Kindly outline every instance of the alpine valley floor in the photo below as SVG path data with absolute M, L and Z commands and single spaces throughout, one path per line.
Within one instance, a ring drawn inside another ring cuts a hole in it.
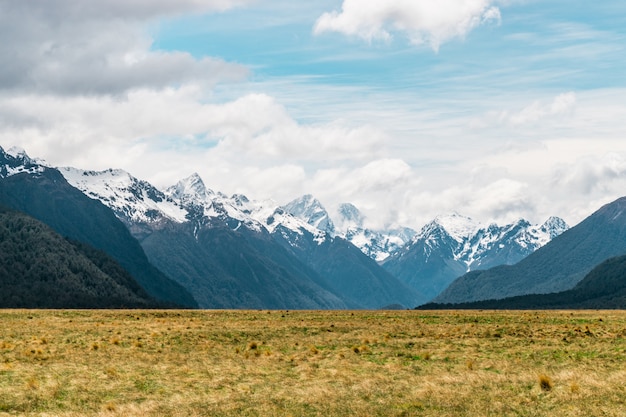
M 276 311 L 0 310 L 0 416 L 448 416 L 622 416 L 626 407 L 626 311 L 326 311 Z

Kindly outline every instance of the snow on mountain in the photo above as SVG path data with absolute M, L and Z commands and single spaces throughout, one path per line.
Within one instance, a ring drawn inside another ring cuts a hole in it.
M 285 211 L 296 217 L 306 221 L 309 224 L 320 230 L 333 234 L 335 229 L 334 223 L 331 219 L 329 214 L 320 202 L 311 195 L 307 194 L 290 202 L 283 207 Z
M 112 209 L 120 217 L 133 222 L 148 223 L 154 223 L 166 219 L 181 223 L 186 221 L 187 211 L 177 202 L 170 198 L 147 182 L 137 179 L 125 171 L 117 169 L 110 169 L 103 171 L 87 171 L 68 167 L 58 168 L 68 182 L 91 198 L 99 200 Z
M 237 229 L 242 226 L 255 231 L 260 231 L 264 226 L 251 216 L 250 206 L 250 202 L 244 195 L 235 195 L 229 197 L 221 193 L 217 193 L 206 187 L 199 174 L 195 173 L 190 176 L 180 181 L 175 185 L 170 187 L 165 190 L 165 195 L 175 201 L 188 212 L 187 218 L 198 220 L 199 218 L 210 219 L 215 219 L 224 222 L 234 229 Z
M 531 225 L 528 221 L 521 219 L 513 223 L 502 226 L 493 223 L 485 227 L 481 223 L 455 213 L 446 216 L 439 216 L 423 227 L 413 239 L 410 245 L 414 245 L 419 241 L 425 242 L 424 250 L 428 250 L 434 245 L 440 246 L 442 241 L 448 240 L 448 244 L 452 251 L 454 260 L 462 262 L 466 265 L 468 271 L 483 267 L 492 263 L 491 258 L 501 258 L 506 263 L 511 263 L 535 251 L 569 228 L 562 219 L 553 216 L 541 225 Z M 502 252 L 511 252 L 515 254 L 508 257 L 503 257 Z M 455 242 L 450 244 L 450 239 Z
M 335 219 L 335 235 L 344 238 L 356 246 L 367 255 L 378 262 L 382 262 L 394 252 L 406 244 L 415 235 L 415 231 L 409 228 L 400 227 L 398 228 L 390 228 L 383 230 L 374 230 L 364 227 L 366 218 L 353 204 L 345 203 L 339 206 L 337 215 Z
M 351 229 L 362 229 L 365 219 L 364 215 L 360 211 L 357 207 L 350 203 L 344 203 L 339 206 L 338 211 L 338 216 L 335 222 L 337 230 L 345 231 Z
M 4 178 L 21 173 L 31 173 L 29 174 L 39 173 L 46 169 L 48 165 L 44 160 L 35 158 L 35 159 L 29 157 L 23 149 L 18 147 L 13 147 L 6 151 L 0 146 L 0 178 Z
M 81 170 L 73 168 L 60 168 L 61 172 L 69 183 L 92 198 L 97 199 L 112 209 L 119 216 L 133 223 L 155 224 L 165 219 L 180 223 L 196 221 L 207 227 L 213 221 L 221 222 L 236 230 L 241 226 L 259 233 L 263 228 L 272 233 L 280 226 L 300 234 L 307 230 L 319 244 L 329 237 L 327 233 L 281 209 L 274 201 L 264 201 L 260 202 L 250 201 L 246 196 L 237 194 L 230 197 L 207 188 L 199 175 L 195 173 L 162 191 L 144 181 L 139 180 L 123 170 L 113 169 L 98 172 Z M 315 224 L 325 224 L 322 219 Z M 316 205 L 312 204 L 310 214 Z
M 436 217 L 433 222 L 441 226 L 448 234 L 451 237 L 456 241 L 461 243 L 472 237 L 480 227 L 480 223 L 468 217 L 462 216 L 457 213 L 452 213 L 452 214 Z
M 147 182 L 139 180 L 123 170 L 113 169 L 98 172 L 69 168 L 59 168 L 61 172 L 70 184 L 113 209 L 120 217 L 132 222 L 154 224 L 166 220 L 182 223 L 198 217 L 223 221 L 234 229 L 243 226 L 251 230 L 259 231 L 263 228 L 274 234 L 279 227 L 300 234 L 306 232 L 311 234 L 318 243 L 336 236 L 346 239 L 378 262 L 386 261 L 392 254 L 406 251 L 419 240 L 426 241 L 425 251 L 429 246 L 440 245 L 445 239 L 453 254 L 453 259 L 464 263 L 468 270 L 485 267 L 485 258 L 495 258 L 507 261 L 516 257 L 502 255 L 513 247 L 516 254 L 528 255 L 569 228 L 562 219 L 553 216 L 541 225 L 530 225 L 526 220 L 503 226 L 492 224 L 485 227 L 478 222 L 455 213 L 438 217 L 423 227 L 418 234 L 408 228 L 394 228 L 383 230 L 372 230 L 364 227 L 366 218 L 353 204 L 342 204 L 334 221 L 321 203 L 311 195 L 305 195 L 281 207 L 272 201 L 251 201 L 242 195 L 227 196 L 207 188 L 199 175 L 195 173 L 162 192 Z M 44 160 L 30 158 L 24 150 L 16 147 L 5 152 L 0 146 L 0 178 L 23 172 L 36 173 L 48 167 Z
M 168 188 L 165 193 L 174 199 L 183 202 L 197 202 L 201 201 L 204 202 L 209 201 L 216 195 L 212 190 L 207 188 L 200 176 L 196 172 L 190 176 L 181 180 L 175 185 Z

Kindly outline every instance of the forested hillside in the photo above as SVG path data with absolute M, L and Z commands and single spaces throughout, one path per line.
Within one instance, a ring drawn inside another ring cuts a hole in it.
M 24 214 L 0 207 L 0 307 L 35 308 L 142 308 L 163 306 L 150 297 L 124 269 L 106 254 L 84 244 L 70 242 L 59 235 L 46 225 Z

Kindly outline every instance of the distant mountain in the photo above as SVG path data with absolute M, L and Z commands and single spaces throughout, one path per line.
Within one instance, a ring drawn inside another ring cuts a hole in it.
M 491 299 L 500 299 L 519 295 L 561 292 L 572 288 L 586 276 L 597 265 L 608 258 L 626 254 L 626 198 L 621 198 L 604 206 L 576 226 L 556 237 L 544 246 L 514 265 L 497 267 L 482 271 L 474 271 L 462 276 L 455 281 L 432 302 L 438 303 L 457 303 Z
M 263 221 L 276 240 L 293 253 L 306 264 L 323 276 L 333 291 L 345 300 L 350 307 L 380 308 L 388 305 L 397 304 L 409 306 L 426 300 L 419 292 L 408 287 L 383 269 L 372 259 L 363 253 L 360 249 L 341 237 L 333 236 L 291 216 L 284 208 L 278 208 Z
M 286 204 L 283 208 L 286 212 L 297 218 L 304 220 L 310 225 L 321 231 L 333 234 L 335 230 L 334 224 L 329 214 L 320 202 L 310 194 L 307 194 Z
M 335 222 L 335 234 L 350 242 L 357 247 L 364 253 L 373 259 L 380 263 L 382 262 L 409 242 L 417 234 L 413 229 L 406 227 L 387 228 L 382 230 L 375 230 L 364 226 L 366 220 L 358 208 L 349 203 L 345 203 L 339 206 L 338 214 L 338 218 Z
M 21 173 L 25 173 L 34 174 L 43 172 L 47 166 L 45 161 L 30 158 L 22 148 L 13 147 L 6 151 L 0 146 L 0 178 L 6 178 Z
M 248 200 L 242 196 L 228 197 L 207 188 L 196 173 L 164 191 L 159 190 L 121 170 L 111 170 L 96 172 L 64 168 L 62 172 L 74 186 L 110 207 L 140 242 L 151 262 L 193 293 L 202 308 L 288 308 L 293 309 L 346 308 L 346 303 L 319 284 L 323 279 L 279 245 L 274 240 L 261 224 L 241 208 Z
M 402 303 L 409 306 L 421 299 L 411 290 L 350 244 L 333 238 L 328 231 L 335 228 L 323 206 L 310 195 L 282 208 L 271 202 L 254 202 L 241 195 L 227 196 L 207 188 L 197 173 L 162 191 L 121 171 L 92 172 L 65 168 L 61 170 L 70 183 L 88 195 L 97 198 L 112 209 L 141 243 L 151 261 L 192 292 L 203 308 L 377 308 L 387 304 Z M 307 219 L 307 222 L 289 213 L 288 209 Z M 303 252 L 300 248 L 304 241 L 310 250 Z M 365 294 L 364 288 L 373 289 Z
M 47 226 L 31 217 L 19 212 L 0 207 L 0 308 L 155 308 L 163 306 L 150 297 L 124 269 L 105 253 L 78 242 L 69 242 Z
M 40 165 L 22 152 L 15 154 L 5 152 L 0 147 L 0 172 L 6 173 L 0 180 L 0 204 L 25 213 L 48 225 L 61 235 L 87 244 L 105 252 L 121 264 L 147 292 L 156 299 L 179 306 L 196 307 L 197 303 L 187 291 L 150 264 L 142 248 L 111 210 L 99 202 L 89 198 L 75 188 L 68 184 L 64 177 L 55 169 Z
M 423 227 L 410 243 L 394 253 L 383 263 L 385 269 L 413 288 L 419 289 L 429 298 L 435 297 L 457 278 L 469 271 L 491 267 L 497 265 L 507 265 L 516 263 L 532 253 L 569 228 L 562 219 L 552 217 L 540 226 L 533 226 L 528 221 L 520 220 L 512 224 L 501 226 L 494 224 L 484 226 L 470 218 L 455 213 L 450 215 L 438 217 Z
M 380 263 L 404 245 L 415 235 L 415 231 L 409 228 L 403 227 L 380 230 L 375 230 L 364 227 L 365 218 L 354 204 L 347 203 L 341 204 L 338 210 L 337 216 L 334 222 L 331 216 L 321 203 L 311 195 L 305 195 L 290 202 L 282 207 L 283 210 L 317 229 L 327 233 L 332 237 L 339 237 L 351 243 L 358 248 L 365 254 Z
M 431 303 L 420 306 L 419 309 L 626 309 L 626 256 L 620 256 L 605 261 L 593 269 L 573 289 L 557 293 L 524 295 L 496 300 L 488 300 L 457 304 L 439 304 Z

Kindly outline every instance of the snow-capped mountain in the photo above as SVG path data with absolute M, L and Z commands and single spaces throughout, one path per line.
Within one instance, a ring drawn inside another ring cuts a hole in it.
M 602 207 L 577 225 L 567 230 L 519 262 L 512 266 L 477 270 L 465 274 L 457 279 L 432 301 L 439 303 L 465 303 L 482 300 L 499 300 L 531 294 L 553 294 L 549 297 L 560 302 L 560 307 L 580 307 L 586 298 L 596 298 L 595 304 L 610 308 L 616 307 L 621 287 L 615 280 L 625 282 L 619 266 L 620 259 L 626 252 L 626 197 L 622 197 Z M 545 297 L 521 297 L 504 302 L 497 308 L 554 308 L 545 302 Z M 559 218 L 551 218 L 530 235 L 536 233 L 544 239 L 548 236 L 558 234 L 565 226 Z M 610 258 L 615 258 L 600 267 L 598 275 L 585 276 L 597 266 Z M 577 287 L 576 294 L 554 294 L 572 289 L 579 283 L 583 284 L 582 280 L 587 282 L 581 287 Z M 494 308 L 495 302 L 488 308 Z
M 63 167 L 62 172 L 70 183 L 87 195 L 110 207 L 140 241 L 152 262 L 190 290 L 202 307 L 299 308 L 375 308 L 395 303 L 411 306 L 421 299 L 417 294 L 379 266 L 351 244 L 338 240 L 327 231 L 335 227 L 320 202 L 308 195 L 290 208 L 308 220 L 295 216 L 272 201 L 251 201 L 244 195 L 227 196 L 207 188 L 199 175 L 195 174 L 162 191 L 120 169 L 95 172 Z M 263 289 L 259 286 L 261 281 L 267 282 Z
M 43 160 L 30 158 L 22 148 L 16 147 L 12 147 L 6 151 L 0 146 L 0 178 L 4 178 L 21 173 L 29 173 L 33 174 L 42 172 L 47 168 L 47 163 Z
M 417 235 L 405 246 L 395 253 L 384 262 L 383 266 L 399 278 L 413 287 L 418 288 L 434 297 L 456 278 L 471 270 L 484 269 L 499 265 L 516 263 L 547 243 L 555 237 L 564 232 L 568 227 L 562 219 L 552 217 L 540 225 L 531 225 L 528 221 L 521 219 L 514 223 L 503 226 L 492 224 L 485 226 L 469 218 L 455 213 L 438 217 L 423 227 Z
M 110 169 L 103 171 L 89 171 L 66 167 L 58 168 L 67 181 L 73 186 L 91 198 L 99 200 L 114 211 L 119 218 L 126 222 L 154 224 L 168 220 L 180 223 L 186 221 L 187 211 L 182 208 L 180 203 L 170 198 L 147 182 L 137 179 L 125 171 L 118 169 Z
M 243 195 L 228 196 L 207 188 L 199 175 L 195 174 L 162 191 L 122 170 L 90 171 L 50 167 L 42 160 L 30 158 L 23 149 L 13 148 L 6 152 L 0 147 L 0 178 L 7 179 L 22 173 L 40 176 L 49 171 L 60 172 L 68 183 L 92 199 L 98 200 L 113 211 L 143 247 L 151 262 L 193 293 L 202 307 L 269 307 L 314 308 L 377 307 L 398 302 L 409 306 L 416 299 L 432 298 L 457 277 L 468 271 L 517 262 L 568 229 L 561 219 L 551 218 L 543 224 L 534 226 L 523 220 L 504 226 L 484 225 L 457 214 L 439 217 L 423 227 L 419 233 L 407 228 L 387 230 L 370 230 L 362 213 L 352 204 L 342 204 L 333 219 L 320 202 L 309 194 L 280 207 L 274 201 L 251 201 Z M 383 262 L 385 271 L 374 261 Z
M 286 204 L 283 208 L 286 212 L 297 218 L 304 220 L 309 224 L 320 230 L 333 234 L 335 229 L 334 224 L 329 215 L 329 214 L 320 202 L 310 194 L 307 194 Z
M 7 153 L 0 149 L 0 169 L 11 174 L 0 178 L 0 205 L 25 213 L 50 227 L 60 235 L 73 241 L 104 252 L 118 263 L 148 294 L 170 305 L 197 307 L 197 303 L 189 292 L 158 270 L 150 263 L 138 241 L 131 234 L 126 226 L 111 210 L 70 185 L 56 168 L 39 164 L 41 160 L 31 158 L 23 151 Z M 97 295 L 93 305 L 98 305 Z
M 466 265 L 467 271 L 493 266 L 492 264 L 511 264 L 533 252 L 569 228 L 561 218 L 552 217 L 540 225 L 531 225 L 528 221 L 521 219 L 511 224 L 500 226 L 494 223 L 484 226 L 480 223 L 468 217 L 454 213 L 446 216 L 439 216 L 422 228 L 404 251 L 409 251 L 410 247 L 422 242 L 426 243 L 425 254 L 434 248 L 446 245 L 450 251 L 453 259 L 461 262 Z
M 404 227 L 381 230 L 374 230 L 364 227 L 365 217 L 353 204 L 345 203 L 339 206 L 337 215 L 334 220 L 321 203 L 310 195 L 305 195 L 285 205 L 283 209 L 294 216 L 319 229 L 328 232 L 331 236 L 343 238 L 357 247 L 365 254 L 376 261 L 381 262 L 407 243 L 415 234 L 414 230 Z
M 399 249 L 409 242 L 416 233 L 413 229 L 405 227 L 388 228 L 383 230 L 374 230 L 364 227 L 365 218 L 361 212 L 353 205 L 349 203 L 345 203 L 339 206 L 338 213 L 338 218 L 335 223 L 336 225 L 336 234 L 346 239 L 359 248 L 366 254 L 378 262 L 382 262 Z

